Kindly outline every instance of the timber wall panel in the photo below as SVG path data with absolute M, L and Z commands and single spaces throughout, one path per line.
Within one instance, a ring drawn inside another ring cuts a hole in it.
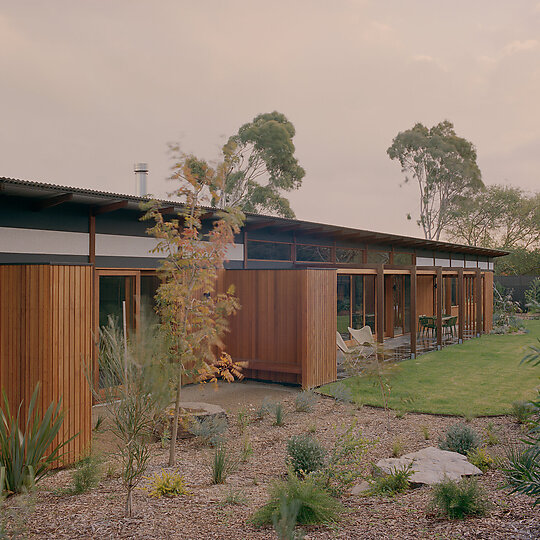
M 92 268 L 86 266 L 7 265 L 0 267 L 0 387 L 5 388 L 12 409 L 22 401 L 25 410 L 36 384 L 40 383 L 39 405 L 43 411 L 52 401 L 58 402 L 61 397 L 65 418 L 56 442 L 64 441 L 79 433 L 64 449 L 67 454 L 59 465 L 73 462 L 89 449 L 91 438 L 91 397 L 85 374 L 84 364 L 91 356 Z
M 307 307 L 306 311 L 307 319 L 307 359 L 302 375 L 302 387 L 311 388 L 335 381 L 337 377 L 336 341 L 337 323 L 336 307 L 337 303 L 337 273 L 333 270 L 319 270 L 309 269 L 307 273 Z
M 417 278 L 417 311 L 418 315 L 435 316 L 434 307 L 434 283 L 433 276 L 429 276 L 419 275 Z
M 309 387 L 329 382 L 326 378 L 335 379 L 335 346 L 336 316 L 335 312 L 336 292 L 336 274 L 334 270 L 225 270 L 218 281 L 221 292 L 233 284 L 241 308 L 229 321 L 229 332 L 225 337 L 225 350 L 237 361 L 246 361 L 250 364 L 244 371 L 246 377 L 277 382 L 294 383 Z

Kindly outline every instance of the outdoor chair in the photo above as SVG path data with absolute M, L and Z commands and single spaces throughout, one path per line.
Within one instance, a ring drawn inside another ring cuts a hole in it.
M 443 327 L 446 332 L 447 329 L 449 334 L 450 333 L 453 337 L 457 332 L 457 321 L 458 317 L 456 316 L 451 316 L 453 317 L 449 317 L 444 321 L 443 322 Z
M 344 356 L 343 360 L 338 360 L 338 365 L 342 364 L 345 372 L 349 375 L 357 374 L 365 368 L 365 362 L 366 356 L 364 353 L 366 347 L 362 346 L 357 346 L 349 347 L 345 342 L 339 332 L 336 332 L 336 339 L 338 348 L 343 352 Z
M 348 330 L 352 337 L 358 344 L 361 348 L 364 356 L 369 356 L 373 351 L 375 345 L 375 341 L 370 326 L 365 326 L 360 329 L 354 329 L 348 326 Z
M 430 331 L 435 334 L 436 330 L 436 322 L 434 317 L 421 315 L 423 316 L 419 316 L 419 332 L 422 336 L 427 333 L 429 335 Z
M 337 346 L 344 354 L 349 355 L 357 355 L 361 354 L 363 347 L 356 346 L 350 347 L 346 344 L 343 338 L 339 332 L 336 332 L 336 338 Z

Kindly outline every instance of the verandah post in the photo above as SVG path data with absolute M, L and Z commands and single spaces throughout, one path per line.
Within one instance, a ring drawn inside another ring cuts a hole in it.
M 385 302 L 384 291 L 384 274 L 383 265 L 378 265 L 377 268 L 376 284 L 377 294 L 376 300 L 377 302 L 377 317 L 376 326 L 377 340 L 380 344 L 384 342 L 384 306 Z
M 482 274 L 481 269 L 477 269 L 475 273 L 475 292 L 476 314 L 476 322 L 475 326 L 476 336 L 479 337 L 482 332 L 482 321 L 483 317 L 482 300 Z
M 458 268 L 458 291 L 457 289 L 458 296 L 458 339 L 459 343 L 463 342 L 464 330 L 464 319 L 465 315 L 464 304 L 465 300 L 464 287 L 464 273 L 462 268 Z
M 436 270 L 436 315 L 437 337 L 437 348 L 440 349 L 442 345 L 442 309 L 443 291 L 443 287 L 442 268 L 438 267 Z
M 417 278 L 416 267 L 410 267 L 410 337 L 411 357 L 414 358 L 417 356 L 417 343 L 418 319 L 416 306 L 417 288 Z

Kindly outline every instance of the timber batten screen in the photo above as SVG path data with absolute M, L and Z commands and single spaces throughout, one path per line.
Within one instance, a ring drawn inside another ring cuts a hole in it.
M 65 418 L 54 445 L 78 434 L 63 450 L 68 453 L 56 465 L 73 463 L 90 448 L 91 436 L 91 395 L 85 374 L 84 361 L 90 362 L 92 350 L 92 270 L 91 266 L 21 265 L 1 265 L 0 270 L 0 387 L 6 391 L 12 413 L 22 401 L 22 413 L 26 410 L 36 384 L 41 383 L 38 404 L 43 412 L 53 400 L 56 404 L 62 397 L 62 407 L 65 412 Z
M 235 293 L 242 307 L 230 320 L 230 331 L 225 337 L 225 350 L 237 361 L 249 361 L 249 366 L 243 371 L 248 378 L 299 384 L 304 388 L 315 387 L 337 379 L 335 335 L 337 326 L 335 313 L 336 297 L 336 271 L 329 269 L 305 269 L 301 270 L 227 270 L 221 275 L 220 284 L 224 291 L 231 285 L 235 285 Z

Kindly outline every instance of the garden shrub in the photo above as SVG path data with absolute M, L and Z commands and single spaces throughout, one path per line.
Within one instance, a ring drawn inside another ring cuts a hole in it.
M 515 452 L 515 456 L 510 456 L 509 463 L 505 471 L 508 483 L 511 487 L 513 492 L 521 493 L 534 498 L 534 505 L 540 505 L 540 389 L 535 400 L 530 402 L 532 411 L 530 416 L 527 421 L 527 432 L 525 437 L 522 441 L 526 446 L 526 450 Z M 540 347 L 536 346 L 530 346 L 530 352 L 522 359 L 521 363 L 527 363 L 536 366 L 540 365 Z
M 151 479 L 151 484 L 147 489 L 150 496 L 158 498 L 163 497 L 172 498 L 181 495 L 189 494 L 184 477 L 177 471 L 169 473 L 162 469 L 161 474 L 155 474 Z
M 484 439 L 487 446 L 493 446 L 498 445 L 500 441 L 498 435 L 497 436 L 497 431 L 493 423 L 494 422 L 489 422 L 486 428 L 485 429 L 485 437 Z
M 372 443 L 363 437 L 361 431 L 356 426 L 356 422 L 353 422 L 346 430 L 338 434 L 333 447 L 327 455 L 326 464 L 323 468 L 312 474 L 321 486 L 335 496 L 339 496 L 349 488 L 357 479 L 366 475 L 366 467 L 362 460 L 368 448 Z
M 240 460 L 245 463 L 249 460 L 249 459 L 253 454 L 254 453 L 253 446 L 250 439 L 248 437 L 244 437 L 242 444 L 241 455 Z
M 403 453 L 404 449 L 404 444 L 401 438 L 398 437 L 393 440 L 392 445 L 392 455 L 395 459 L 396 458 L 400 457 Z
M 445 438 L 440 440 L 439 445 L 439 449 L 456 452 L 466 455 L 471 450 L 479 446 L 481 441 L 480 437 L 474 429 L 462 423 L 451 426 L 446 433 Z
M 287 501 L 285 497 L 281 498 L 279 508 L 279 515 L 277 512 L 273 517 L 273 524 L 278 540 L 302 540 L 305 538 L 302 532 L 295 530 L 297 517 L 300 506 L 300 502 L 297 500 Z
M 311 475 L 304 478 L 299 478 L 290 470 L 287 479 L 274 482 L 269 490 L 269 499 L 265 505 L 258 509 L 250 519 L 251 523 L 258 526 L 273 523 L 274 519 L 281 520 L 283 505 L 291 505 L 294 501 L 298 501 L 298 508 L 296 518 L 297 523 L 307 525 L 336 522 L 343 511 L 343 506 L 315 481 Z
M 297 412 L 311 412 L 315 405 L 316 401 L 316 397 L 315 393 L 311 390 L 306 390 L 308 391 L 303 391 L 297 394 L 295 400 L 295 408 Z
M 237 411 L 236 416 L 237 421 L 239 428 L 241 434 L 243 434 L 250 423 L 251 421 L 250 415 L 248 410 L 244 407 Z
M 296 474 L 305 475 L 318 470 L 324 467 L 326 451 L 318 441 L 312 436 L 308 434 L 296 435 L 290 438 L 287 443 L 287 452 L 289 457 L 289 461 L 293 469 Z
M 101 460 L 95 456 L 91 455 L 78 462 L 72 474 L 72 487 L 70 491 L 73 494 L 79 494 L 84 493 L 98 486 L 102 475 L 101 466 Z
M 497 283 L 494 287 L 494 302 L 493 325 L 492 333 L 497 334 L 502 334 L 511 333 L 522 330 L 524 326 L 520 319 L 516 318 L 516 314 L 522 312 L 519 302 L 513 300 L 513 290 L 506 291 Z
M 535 477 L 540 480 L 540 465 L 533 447 L 522 444 L 515 446 L 510 446 L 506 451 L 506 464 L 501 468 L 506 478 L 506 484 L 508 487 L 515 488 L 520 486 Z
M 22 492 L 33 487 L 36 482 L 48 473 L 53 462 L 61 457 L 60 450 L 75 437 L 51 448 L 54 439 L 61 428 L 64 418 L 61 401 L 57 404 L 51 403 L 41 416 L 37 404 L 39 389 L 39 382 L 35 388 L 30 400 L 27 413 L 28 422 L 23 422 L 21 417 L 22 407 L 18 408 L 16 416 L 11 413 L 6 393 L 2 391 L 4 404 L 0 411 L 0 466 L 3 470 L 3 484 L 0 488 L 0 496 L 5 492 L 9 495 Z M 19 427 L 24 425 L 24 431 Z
M 531 313 L 540 313 L 540 278 L 535 278 L 531 283 L 529 287 L 524 294 L 527 310 Z
M 233 489 L 229 488 L 220 503 L 221 506 L 230 505 L 234 505 L 238 506 L 242 505 L 246 505 L 248 501 L 242 490 L 238 489 Z
M 236 467 L 236 463 L 229 453 L 228 448 L 223 444 L 219 444 L 215 450 L 211 466 L 211 477 L 213 484 L 223 484 L 230 473 L 234 471 Z
M 529 419 L 534 412 L 534 407 L 530 402 L 524 401 L 517 401 L 512 404 L 512 415 L 519 424 L 526 424 Z
M 281 402 L 280 402 L 275 405 L 274 412 L 275 417 L 274 424 L 276 426 L 280 426 L 284 425 L 285 421 L 285 413 L 283 405 Z
M 410 478 L 414 472 L 411 464 L 395 468 L 388 474 L 382 474 L 382 472 L 376 468 L 376 472 L 378 473 L 369 480 L 370 486 L 369 493 L 373 495 L 393 496 L 399 493 L 406 491 L 410 485 Z
M 199 439 L 205 444 L 212 446 L 216 446 L 224 441 L 224 434 L 227 429 L 227 422 L 223 417 L 211 416 L 201 420 L 195 419 L 189 424 L 189 432 Z
M 260 406 L 256 409 L 254 415 L 256 419 L 260 420 L 274 411 L 276 407 L 276 403 L 269 398 L 265 397 L 262 402 Z
M 429 440 L 431 436 L 430 434 L 429 427 L 425 425 L 422 425 L 421 428 L 422 434 L 425 440 Z
M 472 478 L 465 478 L 458 482 L 451 480 L 446 480 L 434 486 L 433 489 L 432 508 L 436 509 L 439 514 L 451 519 L 461 519 L 468 516 L 481 515 L 485 514 L 488 506 L 486 496 L 476 480 Z
M 331 389 L 330 394 L 335 400 L 344 403 L 349 403 L 353 402 L 353 395 L 351 389 L 343 383 L 338 383 Z
M 470 463 L 478 468 L 483 472 L 495 467 L 495 461 L 491 455 L 487 451 L 484 447 L 479 447 L 471 450 L 467 453 L 467 458 Z

